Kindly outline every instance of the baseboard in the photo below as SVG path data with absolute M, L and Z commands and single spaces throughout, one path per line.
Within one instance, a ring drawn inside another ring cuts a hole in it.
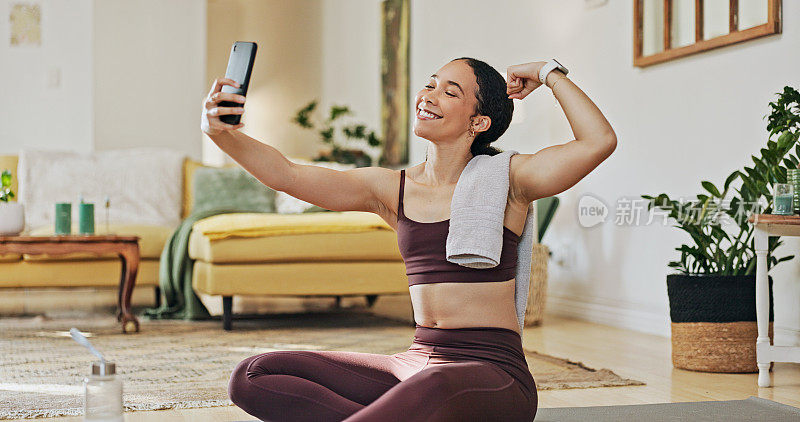
M 660 312 L 641 309 L 641 305 L 633 304 L 629 302 L 591 297 L 560 296 L 548 293 L 546 304 L 546 312 L 555 315 L 597 323 L 670 338 L 671 332 L 669 314 Z
M 570 297 L 548 294 L 546 308 L 546 313 L 550 314 L 602 324 L 665 337 L 671 337 L 671 322 L 667 310 L 665 313 L 641 309 L 641 305 L 619 300 L 612 300 L 593 297 Z M 794 328 L 781 326 L 774 326 L 774 344 L 785 346 L 800 346 L 800 330 Z

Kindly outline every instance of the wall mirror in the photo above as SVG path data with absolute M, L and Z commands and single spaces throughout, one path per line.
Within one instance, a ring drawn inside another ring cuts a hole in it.
M 781 0 L 634 0 L 634 66 L 643 67 L 697 53 L 774 34 L 781 33 Z

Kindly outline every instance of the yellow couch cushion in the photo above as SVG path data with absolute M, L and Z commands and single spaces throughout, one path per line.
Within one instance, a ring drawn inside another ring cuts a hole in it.
M 17 261 L 21 259 L 21 254 L 15 253 L 10 253 L 6 254 L 0 254 L 0 262 L 12 262 Z
M 230 237 L 218 240 L 211 240 L 199 231 L 192 231 L 189 241 L 189 256 L 194 259 L 216 263 L 270 262 L 342 260 L 355 261 L 402 261 L 395 231 L 371 230 L 354 233 L 298 233 L 257 237 Z
M 4 170 L 9 170 L 12 176 L 11 185 L 11 189 L 15 196 L 10 200 L 13 202 L 17 202 L 19 193 L 18 188 L 18 177 L 17 173 L 18 157 L 17 155 L 0 155 L 0 174 Z
M 275 295 L 280 296 L 309 295 L 351 295 L 374 294 L 408 294 L 408 279 L 405 273 L 405 264 L 401 261 L 348 262 L 286 263 L 260 263 L 256 264 L 220 265 L 195 260 L 192 284 L 196 291 L 211 295 Z
M 109 231 L 114 234 L 139 236 L 140 257 L 159 259 L 166 242 L 174 231 L 176 227 L 136 224 L 109 224 Z M 117 255 L 113 253 L 97 254 L 81 252 L 63 255 L 35 254 L 37 255 L 23 254 L 23 259 L 27 261 L 53 261 L 99 259 L 118 259 Z M 48 225 L 31 230 L 30 235 L 52 235 L 54 231 L 54 226 Z M 95 221 L 95 234 L 103 234 L 107 233 L 105 225 Z M 73 225 L 72 232 L 78 233 L 78 225 Z
M 194 171 L 198 168 L 203 167 L 202 163 L 187 157 L 184 162 L 183 168 L 182 205 L 182 218 L 186 218 L 190 213 L 193 199 L 192 196 L 192 184 Z
M 53 261 L 32 261 L 0 262 L 0 288 L 39 287 L 82 287 L 105 286 L 119 286 L 121 273 L 121 263 L 120 259 L 112 260 L 107 259 L 101 260 Z M 157 286 L 159 262 L 157 259 L 145 259 L 140 261 L 136 278 L 136 286 Z
M 392 227 L 387 224 L 381 217 L 373 213 L 357 211 L 345 211 L 343 212 L 318 212 L 298 214 L 260 213 L 231 213 L 212 216 L 195 222 L 192 229 L 213 241 L 230 237 L 254 237 L 292 235 L 316 233 L 357 233 L 378 230 L 393 231 Z

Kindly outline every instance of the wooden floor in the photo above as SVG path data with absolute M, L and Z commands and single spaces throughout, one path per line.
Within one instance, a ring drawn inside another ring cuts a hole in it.
M 745 399 L 751 395 L 794 406 L 800 407 L 800 363 L 775 363 L 773 371 L 773 388 L 757 388 L 757 374 L 713 374 L 674 369 L 671 363 L 670 339 L 581 321 L 565 319 L 547 315 L 541 327 L 525 328 L 524 347 L 544 353 L 581 362 L 592 368 L 609 368 L 621 376 L 647 382 L 646 386 L 617 387 L 540 391 L 539 396 L 539 407 L 594 406 L 696 401 Z M 234 406 L 212 408 L 130 412 L 126 414 L 126 422 L 151 421 L 239 421 L 255 419 Z M 57 421 L 82 421 L 82 417 L 47 419 Z

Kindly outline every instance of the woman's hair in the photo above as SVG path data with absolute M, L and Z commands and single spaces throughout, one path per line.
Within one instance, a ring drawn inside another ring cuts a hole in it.
M 490 128 L 483 132 L 478 133 L 471 146 L 471 152 L 474 156 L 483 154 L 493 156 L 503 151 L 489 145 L 496 140 L 507 130 L 512 118 L 514 106 L 506 91 L 507 84 L 502 75 L 490 65 L 478 59 L 467 57 L 461 57 L 450 61 L 463 60 L 473 69 L 478 85 L 477 100 L 475 115 L 484 115 L 490 117 L 491 121 Z

